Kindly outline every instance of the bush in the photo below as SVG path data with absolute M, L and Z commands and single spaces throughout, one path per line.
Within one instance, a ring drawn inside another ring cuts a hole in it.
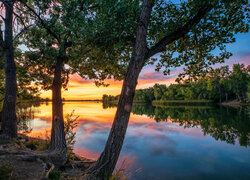
M 55 169 L 53 169 L 49 174 L 49 180 L 60 180 L 61 176 L 61 172 L 59 170 Z
M 64 133 L 65 131 L 65 137 L 68 150 L 69 158 L 74 158 L 73 153 L 73 147 L 75 143 L 76 132 L 74 130 L 77 126 L 78 125 L 77 118 L 78 120 L 79 116 L 74 117 L 74 111 L 72 111 L 72 113 L 67 115 L 66 118 Z

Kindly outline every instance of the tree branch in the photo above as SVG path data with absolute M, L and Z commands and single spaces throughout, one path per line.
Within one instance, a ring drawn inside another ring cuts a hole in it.
M 24 33 L 31 27 L 34 26 L 32 24 L 28 26 L 24 26 L 24 28 L 13 38 L 13 42 L 14 41 L 20 36 Z
M 146 57 L 149 58 L 160 52 L 164 51 L 165 50 L 167 45 L 171 44 L 173 41 L 177 40 L 185 35 L 190 31 L 193 26 L 197 25 L 200 21 L 208 12 L 212 10 L 213 6 L 212 5 L 208 5 L 205 7 L 201 7 L 195 16 L 187 22 L 184 26 L 179 28 L 175 31 L 167 35 L 163 38 L 157 43 L 152 47 L 149 50 Z
M 58 41 L 59 44 L 60 42 L 60 38 L 56 35 L 57 34 L 53 32 L 44 21 L 40 16 L 40 15 L 37 14 L 35 10 L 28 5 L 23 1 L 21 0 L 20 2 L 25 6 L 26 6 L 28 10 L 32 12 L 37 18 L 41 24 L 48 32 L 50 34 Z
M 13 11 L 13 13 L 21 22 L 24 27 L 26 26 L 24 21 L 23 21 L 22 17 L 21 17 L 16 13 Z
M 2 21 L 5 21 L 5 19 L 0 13 L 0 17 L 4 20 Z

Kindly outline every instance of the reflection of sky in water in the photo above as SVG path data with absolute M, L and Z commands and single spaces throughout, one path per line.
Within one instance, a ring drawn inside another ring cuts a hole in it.
M 209 135 L 204 136 L 201 128 L 184 128 L 176 123 L 164 122 L 157 123 L 152 119 L 145 116 L 141 116 L 132 114 L 120 158 L 119 165 L 125 159 L 132 174 L 132 179 L 141 179 L 145 180 L 158 179 L 244 179 L 250 179 L 250 148 L 242 147 L 237 143 L 233 145 L 225 142 L 217 141 Z M 90 158 L 98 158 L 104 147 L 115 113 L 116 108 L 108 109 L 103 109 L 101 103 L 83 102 L 84 103 L 70 102 L 64 103 L 64 115 L 68 114 L 75 110 L 75 115 L 80 116 L 79 121 L 79 125 L 77 128 L 77 134 L 75 148 L 75 152 L 83 156 Z M 35 113 L 35 118 L 32 129 L 33 129 L 32 136 L 41 136 L 46 130 L 50 130 L 51 122 L 51 103 L 47 106 L 44 104 L 39 107 L 39 113 Z M 134 172 L 141 167 L 141 172 Z

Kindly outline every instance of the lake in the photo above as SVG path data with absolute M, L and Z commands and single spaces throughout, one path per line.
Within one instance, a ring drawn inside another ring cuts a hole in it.
M 237 108 L 233 108 L 218 106 L 180 106 L 154 107 L 150 105 L 141 104 L 133 106 L 128 129 L 117 167 L 126 167 L 127 172 L 131 175 L 130 179 L 143 180 L 155 180 L 212 179 L 236 179 L 245 180 L 250 179 L 250 127 L 249 110 L 243 107 Z M 64 102 L 64 115 L 70 114 L 74 110 L 74 116 L 79 116 L 78 121 L 79 125 L 76 129 L 76 143 L 74 147 L 74 152 L 88 158 L 97 158 L 104 148 L 112 123 L 116 111 L 116 107 L 104 105 L 100 102 Z M 27 121 L 19 125 L 19 131 L 26 132 L 29 136 L 38 137 L 42 137 L 49 136 L 51 125 L 51 111 L 52 107 L 51 103 L 37 104 L 31 107 L 27 105 L 21 105 L 18 112 L 26 113 L 30 115 Z

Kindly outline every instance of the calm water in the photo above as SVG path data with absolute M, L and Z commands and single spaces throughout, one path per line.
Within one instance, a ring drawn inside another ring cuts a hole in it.
M 250 179 L 250 126 L 249 111 L 243 108 L 204 107 L 177 106 L 173 107 L 154 107 L 147 105 L 134 105 L 126 137 L 117 167 L 124 163 L 128 172 L 132 175 L 130 179 L 146 180 L 199 179 L 240 179 L 238 180 Z M 90 158 L 98 158 L 103 149 L 116 111 L 116 107 L 104 108 L 102 103 L 88 102 L 66 102 L 64 105 L 64 112 L 65 116 L 73 111 L 76 116 L 79 115 L 75 148 L 75 152 L 83 156 Z M 51 104 L 42 104 L 21 110 L 30 115 L 32 119 L 23 124 L 19 129 L 27 131 L 30 136 L 43 137 L 49 134 L 51 125 Z

